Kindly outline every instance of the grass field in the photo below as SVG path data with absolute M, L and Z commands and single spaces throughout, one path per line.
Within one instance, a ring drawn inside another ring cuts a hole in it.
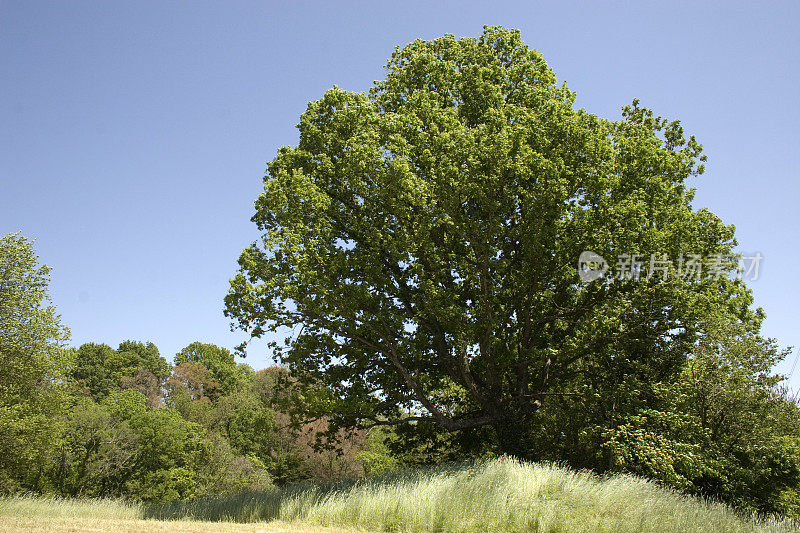
M 131 532 L 222 533 L 245 532 L 284 533 L 297 532 L 324 533 L 343 533 L 353 531 L 339 528 L 328 528 L 302 524 L 291 524 L 274 520 L 269 522 L 247 523 L 216 521 L 204 521 L 188 519 L 180 520 L 162 520 L 147 518 L 146 507 L 112 500 L 70 500 L 23 497 L 0 500 L 0 531 L 5 532 L 99 532 L 116 531 Z
M 159 506 L 146 506 L 106 500 L 50 500 L 32 497 L 20 497 L 0 500 L 0 530 L 7 531 L 256 531 L 275 532 L 298 531 L 517 532 L 575 532 L 694 531 L 699 532 L 798 531 L 796 525 L 788 521 L 740 517 L 725 506 L 683 496 L 640 479 L 624 476 L 602 479 L 590 474 L 548 465 L 524 464 L 505 458 L 475 465 L 414 472 L 373 481 L 327 488 L 306 487 Z

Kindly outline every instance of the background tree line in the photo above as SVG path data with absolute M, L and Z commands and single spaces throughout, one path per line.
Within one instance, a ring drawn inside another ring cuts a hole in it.
M 331 481 L 356 478 L 387 463 L 378 441 L 372 446 L 365 431 L 343 431 L 325 447 L 325 438 L 316 438 L 328 428 L 320 421 L 302 421 L 292 415 L 292 405 L 302 393 L 285 370 L 275 367 L 256 372 L 246 364 L 238 363 L 228 349 L 195 341 L 176 354 L 171 365 L 152 342 L 124 341 L 116 349 L 104 344 L 86 343 L 77 348 L 68 348 L 69 333 L 50 304 L 47 290 L 49 268 L 39 265 L 30 241 L 16 233 L 0 239 L 0 365 L 0 493 L 27 492 L 88 497 L 126 497 L 148 501 L 165 501 L 259 489 L 307 479 Z

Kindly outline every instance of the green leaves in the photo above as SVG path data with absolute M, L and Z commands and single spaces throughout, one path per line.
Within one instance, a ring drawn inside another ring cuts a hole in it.
M 0 363 L 5 370 L 0 385 L 3 394 L 23 396 L 35 387 L 53 379 L 58 379 L 63 372 L 66 361 L 63 348 L 69 337 L 69 330 L 60 323 L 60 319 L 50 301 L 48 290 L 50 269 L 45 265 L 39 265 L 32 241 L 16 233 L 0 237 Z
M 149 388 L 154 390 L 142 390 L 155 398 L 150 401 L 157 405 L 160 394 L 160 385 L 169 374 L 170 366 L 160 354 L 155 344 L 128 340 L 122 342 L 116 350 L 104 344 L 86 343 L 80 346 L 75 352 L 73 365 L 70 370 L 70 376 L 89 391 L 92 397 L 99 401 L 121 387 L 130 386 L 137 388 L 145 388 L 145 383 L 149 381 L 153 382 Z
M 70 332 L 62 325 L 48 295 L 49 267 L 39 264 L 31 241 L 18 234 L 11 234 L 0 237 L 0 369 L 0 441 L 0 492 L 19 488 L 18 483 L 27 489 L 55 442 L 59 428 L 52 420 L 61 410 L 62 391 L 59 386 L 64 376 L 71 355 L 64 347 Z
M 198 363 L 208 370 L 212 378 L 221 385 L 220 394 L 228 394 L 234 392 L 244 386 L 253 377 L 253 371 L 249 366 L 236 363 L 234 355 L 227 349 L 212 344 L 197 342 L 193 342 L 175 355 L 174 361 L 176 366 L 186 363 Z
M 573 108 L 576 95 L 558 81 L 540 54 L 524 45 L 518 31 L 488 26 L 478 38 L 418 40 L 392 53 L 384 77 L 366 95 L 332 88 L 301 115 L 299 146 L 282 148 L 268 167 L 253 219 L 263 237 L 243 252 L 226 301 L 226 314 L 255 338 L 270 332 L 293 332 L 275 354 L 312 390 L 319 389 L 339 426 L 432 422 L 449 431 L 492 426 L 499 451 L 537 458 L 532 439 L 541 410 L 561 395 L 606 394 L 621 383 L 631 384 L 641 399 L 638 409 L 656 397 L 657 383 L 673 381 L 681 373 L 709 311 L 744 321 L 751 318 L 747 288 L 730 280 L 603 280 L 581 284 L 575 266 L 582 251 L 591 250 L 611 260 L 626 254 L 656 254 L 675 259 L 686 253 L 731 257 L 734 231 L 709 211 L 693 211 L 687 180 L 702 173 L 702 147 L 675 121 L 667 121 L 635 102 L 623 108 L 623 120 L 613 122 Z

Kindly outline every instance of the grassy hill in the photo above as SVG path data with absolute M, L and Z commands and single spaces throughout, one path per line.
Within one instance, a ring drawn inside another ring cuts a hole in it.
M 11 498 L 0 501 L 0 530 L 51 530 L 74 531 L 104 529 L 103 520 L 119 529 L 142 531 L 346 531 L 472 532 L 477 531 L 517 532 L 676 531 L 716 532 L 741 531 L 799 531 L 794 523 L 771 518 L 741 517 L 723 505 L 684 496 L 641 479 L 624 476 L 603 479 L 591 474 L 549 465 L 520 463 L 509 459 L 497 459 L 473 465 L 412 472 L 373 481 L 327 488 L 305 487 L 159 506 L 149 506 L 110 501 L 47 500 L 39 498 Z

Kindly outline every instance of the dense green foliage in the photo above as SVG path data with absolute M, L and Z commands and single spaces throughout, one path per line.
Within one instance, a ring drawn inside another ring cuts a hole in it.
M 75 353 L 75 363 L 70 372 L 70 377 L 80 385 L 87 388 L 91 396 L 96 400 L 101 400 L 106 397 L 123 383 L 133 384 L 149 397 L 157 396 L 159 392 L 158 384 L 170 374 L 170 366 L 153 343 L 144 343 L 132 341 L 125 341 L 115 350 L 104 344 L 87 343 L 80 346 Z
M 270 369 L 257 373 L 234 361 L 242 378 L 235 389 L 225 394 L 212 375 L 201 363 L 185 362 L 175 365 L 170 376 L 159 379 L 156 396 L 148 397 L 136 384 L 121 377 L 97 400 L 82 380 L 67 382 L 71 389 L 60 397 L 67 404 L 54 419 L 60 431 L 42 457 L 42 470 L 35 482 L 21 483 L 18 488 L 68 496 L 95 497 L 126 497 L 148 501 L 192 500 L 196 497 L 233 493 L 243 490 L 263 490 L 273 485 L 313 478 L 323 480 L 358 477 L 364 473 L 356 454 L 371 451 L 361 434 L 348 435 L 330 449 L 316 449 L 318 428 L 293 420 L 273 398 L 278 395 L 273 374 L 283 372 L 279 369 Z M 107 347 L 86 343 L 76 353 L 118 353 Z M 125 342 L 123 347 L 138 346 L 157 354 L 153 344 Z M 90 369 L 87 375 L 99 375 L 99 369 Z M 138 374 L 144 367 L 131 369 Z
M 248 366 L 235 363 L 235 356 L 227 349 L 218 347 L 212 344 L 206 344 L 198 342 L 194 342 L 177 353 L 174 360 L 176 365 L 187 363 L 198 363 L 208 370 L 212 378 L 220 384 L 220 393 L 225 394 L 235 391 L 245 383 L 252 371 Z
M 763 315 L 743 281 L 729 276 L 679 276 L 674 263 L 659 276 L 580 279 L 576 261 L 584 249 L 606 256 L 662 254 L 672 259 L 692 254 L 734 263 L 735 231 L 707 210 L 694 210 L 687 180 L 702 173 L 701 146 L 675 122 L 667 122 L 635 103 L 624 108 L 622 121 L 607 120 L 573 108 L 575 95 L 561 84 L 539 54 L 525 46 L 517 32 L 488 27 L 479 38 L 417 41 L 392 55 L 386 76 L 368 95 L 331 89 L 301 116 L 299 146 L 282 148 L 269 166 L 254 218 L 264 238 L 245 250 L 226 301 L 226 313 L 254 337 L 293 328 L 284 346 L 272 343 L 281 366 L 255 372 L 226 348 L 193 341 L 167 362 L 153 342 L 124 341 L 116 349 L 98 342 L 67 349 L 68 335 L 48 299 L 48 267 L 39 266 L 30 241 L 14 233 L 0 239 L 0 493 L 33 492 L 73 497 L 123 497 L 151 502 L 188 501 L 310 480 L 333 482 L 385 474 L 405 467 L 508 455 L 528 460 L 553 461 L 605 474 L 628 473 L 653 479 L 686 493 L 719 499 L 744 510 L 800 516 L 800 410 L 772 369 L 790 353 L 759 334 Z M 500 461 L 505 474 L 517 468 Z
M 753 321 L 748 290 L 738 280 L 667 278 L 602 280 L 582 284 L 575 266 L 582 250 L 593 250 L 606 257 L 658 254 L 674 258 L 690 253 L 732 260 L 733 229 L 706 210 L 693 211 L 686 180 L 703 172 L 701 147 L 693 137 L 686 138 L 678 121 L 667 122 L 635 104 L 624 109 L 624 120 L 615 122 L 572 108 L 576 96 L 558 81 L 542 57 L 525 46 L 517 32 L 488 27 L 478 39 L 417 41 L 392 55 L 385 77 L 367 95 L 331 89 L 301 116 L 299 146 L 282 148 L 269 166 L 253 220 L 263 233 L 262 240 L 244 251 L 227 300 L 227 313 L 254 336 L 288 327 L 300 329 L 278 353 L 299 379 L 326 384 L 341 424 L 431 421 L 451 431 L 491 425 L 500 451 L 522 457 L 536 457 L 530 434 L 537 428 L 537 412 L 551 396 L 563 394 L 576 374 L 625 374 L 643 388 L 678 374 L 709 313 L 725 312 L 734 321 Z
M 253 219 L 263 237 L 243 251 L 226 302 L 227 315 L 254 337 L 291 329 L 294 334 L 275 346 L 277 356 L 311 392 L 306 396 L 309 415 L 321 404 L 331 407 L 331 427 L 397 425 L 394 449 L 422 462 L 497 453 L 535 460 L 552 459 L 603 472 L 625 471 L 648 475 L 679 488 L 762 510 L 788 510 L 796 502 L 798 418 L 796 405 L 779 392 L 769 369 L 786 354 L 758 335 L 763 313 L 752 308 L 753 297 L 742 279 L 727 275 L 736 263 L 734 229 L 707 210 L 693 208 L 690 180 L 704 173 L 702 146 L 676 122 L 663 119 L 634 101 L 615 122 L 574 107 L 575 96 L 515 31 L 488 26 L 478 38 L 419 40 L 394 51 L 385 74 L 367 94 L 332 88 L 300 117 L 298 146 L 282 148 L 269 164 Z M 577 258 L 589 249 L 607 258 L 654 257 L 664 262 L 657 275 L 631 270 L 589 281 L 580 279 Z M 685 258 L 695 256 L 725 275 L 686 275 Z
M 105 344 L 87 343 L 73 350 L 65 347 L 68 337 L 47 297 L 48 267 L 39 266 L 30 241 L 15 234 L 0 240 L 0 361 L 2 365 L 0 390 L 0 493 L 29 491 L 66 496 L 95 497 L 125 497 L 147 501 L 189 500 L 201 496 L 264 489 L 273 485 L 313 478 L 329 480 L 364 475 L 358 453 L 370 453 L 372 464 L 381 464 L 380 453 L 372 452 L 363 433 L 348 434 L 328 448 L 314 447 L 323 428 L 293 418 L 290 401 L 301 393 L 283 370 L 274 368 L 255 373 L 249 366 L 237 362 L 229 350 L 195 341 L 175 355 L 174 366 L 167 362 L 152 342 L 123 341 L 116 350 Z
M 12 490 L 29 483 L 36 483 L 44 464 L 45 455 L 57 438 L 59 427 L 55 422 L 60 412 L 59 407 L 62 397 L 58 384 L 65 370 L 67 358 L 63 348 L 69 334 L 50 302 L 47 290 L 50 268 L 39 264 L 30 240 L 17 234 L 0 237 L 0 491 Z
M 798 501 L 797 487 L 800 480 L 800 412 L 796 403 L 778 387 L 781 378 L 771 374 L 771 368 L 786 354 L 777 350 L 774 343 L 728 325 L 714 325 L 699 342 L 680 374 L 671 381 L 657 383 L 646 389 L 627 376 L 610 383 L 595 382 L 592 394 L 554 399 L 542 415 L 536 442 L 542 458 L 567 462 L 575 467 L 606 471 L 625 471 L 656 479 L 691 493 L 716 497 L 745 508 L 796 514 Z M 584 385 L 575 382 L 575 390 Z

